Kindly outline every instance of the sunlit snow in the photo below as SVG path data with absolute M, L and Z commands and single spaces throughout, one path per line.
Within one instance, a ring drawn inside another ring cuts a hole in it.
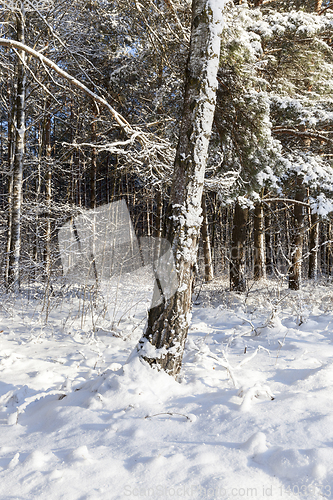
M 246 294 L 229 293 L 225 281 L 216 281 L 196 291 L 193 316 L 187 342 L 182 370 L 178 381 L 143 364 L 135 354 L 128 360 L 142 334 L 148 302 L 147 298 L 139 303 L 128 296 L 130 306 L 113 330 L 101 312 L 84 303 L 79 293 L 55 291 L 48 303 L 37 297 L 3 298 L 1 310 L 0 361 L 0 462 L 1 498 L 98 499 L 153 498 L 229 499 L 234 498 L 329 498 L 333 482 L 333 411 L 332 388 L 333 292 L 329 285 L 308 286 L 301 292 L 289 292 L 285 284 L 266 281 Z

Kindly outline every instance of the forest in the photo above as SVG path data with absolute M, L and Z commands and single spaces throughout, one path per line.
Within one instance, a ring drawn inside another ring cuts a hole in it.
M 183 264 L 176 262 L 180 289 L 192 290 L 194 282 L 209 282 L 215 277 L 227 277 L 231 291 L 245 292 L 253 282 L 269 278 L 286 280 L 290 290 L 299 290 L 303 279 L 331 279 L 333 263 L 331 214 L 333 210 L 332 133 L 332 50 L 333 14 L 329 1 L 225 1 L 217 75 L 217 88 L 213 90 L 212 126 L 204 132 L 209 139 L 207 156 L 199 161 L 203 181 L 198 184 L 198 195 L 186 189 L 197 174 L 178 159 L 189 153 L 193 139 L 187 147 L 184 140 L 193 128 L 185 129 L 187 75 L 194 73 L 199 56 L 189 57 L 192 7 L 188 2 L 75 2 L 69 5 L 53 0 L 18 2 L 9 0 L 1 6 L 1 119 L 0 123 L 1 193 L 1 287 L 5 293 L 16 293 L 23 287 L 39 284 L 48 295 L 64 273 L 58 242 L 59 230 L 67 223 L 88 210 L 125 199 L 137 237 L 167 238 L 177 256 L 177 246 L 188 244 L 174 235 L 183 230 L 168 222 L 194 210 L 197 220 L 187 232 L 195 253 L 183 284 L 180 269 Z M 183 298 L 168 306 L 179 317 L 189 311 L 189 299 Z M 202 97 L 194 94 L 194 87 L 188 91 L 195 107 Z M 175 191 L 185 193 L 189 201 L 175 199 Z M 151 329 L 160 329 L 152 314 L 149 323 Z M 178 341 L 168 332 L 168 347 Z M 198 73 L 205 74 L 204 63 Z
M 306 500 L 331 497 L 333 489 L 333 440 L 331 382 L 333 378 L 333 2 L 326 0 L 22 0 L 0 0 L 0 499 L 123 500 L 129 497 L 239 500 L 243 498 Z

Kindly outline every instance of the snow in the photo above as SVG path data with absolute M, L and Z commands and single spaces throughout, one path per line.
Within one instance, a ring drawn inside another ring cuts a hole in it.
M 4 297 L 1 309 L 0 363 L 0 462 L 1 498 L 95 499 L 152 498 L 230 499 L 235 498 L 330 498 L 333 481 L 333 404 L 332 400 L 333 364 L 333 293 L 327 284 L 309 285 L 301 292 L 288 292 L 286 285 L 276 282 L 265 282 L 252 288 L 248 295 L 227 292 L 227 283 L 220 281 L 203 287 L 194 307 L 182 370 L 178 380 L 145 365 L 138 356 L 135 348 L 144 327 L 146 303 L 134 304 L 119 322 L 116 337 L 101 319 L 94 321 L 79 308 L 79 300 L 76 295 L 50 298 L 48 321 L 45 325 L 45 305 L 42 299 Z

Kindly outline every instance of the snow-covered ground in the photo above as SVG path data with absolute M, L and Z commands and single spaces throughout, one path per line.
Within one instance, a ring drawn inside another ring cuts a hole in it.
M 333 294 L 332 287 L 307 285 L 301 293 L 289 293 L 286 286 L 268 282 L 252 288 L 248 294 L 227 293 L 227 284 L 221 281 L 197 288 L 191 329 L 188 337 L 182 370 L 178 382 L 165 374 L 146 367 L 134 356 L 126 363 L 142 332 L 149 298 L 143 294 L 139 300 L 126 291 L 127 304 L 122 304 L 124 312 L 113 325 L 91 310 L 94 297 L 60 294 L 47 300 L 32 298 L 24 294 L 20 298 L 2 297 L 0 315 L 0 499 L 124 499 L 128 498 L 249 499 L 314 499 L 333 497 Z

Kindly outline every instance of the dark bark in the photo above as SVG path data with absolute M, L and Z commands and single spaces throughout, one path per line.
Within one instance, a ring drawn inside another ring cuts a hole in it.
M 266 275 L 271 276 L 273 272 L 274 263 L 273 258 L 272 231 L 272 223 L 271 204 L 266 204 L 265 207 L 265 219 L 264 223 L 265 227 L 265 267 Z
M 234 213 L 233 222 L 231 248 L 230 257 L 230 291 L 245 292 L 246 290 L 245 265 L 245 247 L 247 231 L 248 209 L 242 207 L 237 201 L 236 203 Z
M 332 236 L 332 227 L 331 222 L 328 222 L 327 227 L 327 234 L 326 241 L 328 241 L 327 245 L 326 246 L 326 273 L 327 277 L 331 276 L 332 272 L 332 264 L 333 260 L 332 253 L 332 242 L 331 244 Z
M 206 282 L 213 280 L 213 271 L 211 251 L 210 238 L 208 227 L 208 222 L 206 206 L 206 197 L 203 193 L 202 202 L 202 214 L 203 218 L 201 230 L 202 230 L 203 249 L 204 257 L 204 276 Z
M 318 254 L 319 232 L 319 218 L 317 214 L 311 214 L 310 219 L 311 227 L 310 225 L 309 244 L 309 250 L 310 254 L 309 259 L 309 270 L 308 277 L 311 279 L 316 279 L 318 274 Z
M 96 148 L 92 148 L 91 154 L 90 177 L 90 208 L 92 209 L 96 208 L 96 190 L 97 168 L 97 152 Z M 92 143 L 95 144 L 97 143 L 96 126 L 96 120 L 94 119 L 92 123 L 91 135 L 92 137 Z
M 300 204 L 294 204 L 293 229 L 293 235 L 291 247 L 292 249 L 292 264 L 289 273 L 289 289 L 294 290 L 299 290 L 301 286 L 302 257 L 302 252 L 304 233 L 304 207 Z M 298 176 L 296 182 L 296 189 L 295 200 L 303 202 L 306 194 L 302 176 Z
M 160 189 L 158 189 L 156 196 L 156 203 L 155 232 L 154 236 L 157 238 L 161 238 L 162 236 L 162 228 L 163 206 L 163 202 L 162 193 Z
M 254 217 L 254 279 L 259 280 L 266 277 L 265 256 L 265 246 L 264 223 L 264 212 L 263 207 L 260 203 L 255 206 Z

